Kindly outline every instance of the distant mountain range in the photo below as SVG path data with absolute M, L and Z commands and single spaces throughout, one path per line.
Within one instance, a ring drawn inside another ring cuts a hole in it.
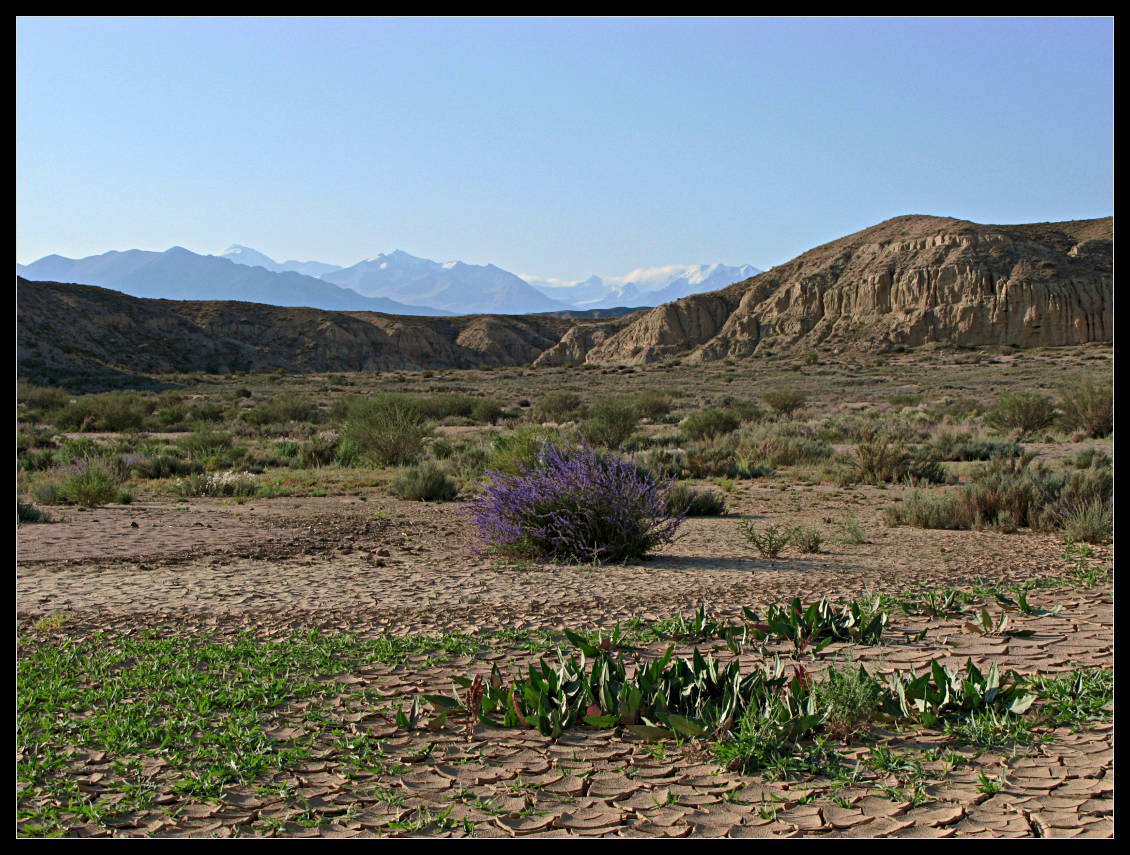
M 677 265 L 637 269 L 625 275 L 604 279 L 595 275 L 581 282 L 569 283 L 526 277 L 526 281 L 542 293 L 554 299 L 569 303 L 579 308 L 591 309 L 610 308 L 617 306 L 655 306 L 695 294 L 719 289 L 763 272 L 751 265 L 730 266 L 721 264 L 705 265 Z
M 51 255 L 25 266 L 17 264 L 17 274 L 30 280 L 71 282 L 115 289 L 136 297 L 188 300 L 233 300 L 281 306 L 300 306 L 339 311 L 372 311 L 405 315 L 526 314 L 654 306 L 692 294 L 721 288 L 759 273 L 753 266 L 697 265 L 643 268 L 605 280 L 596 275 L 580 283 L 517 276 L 494 265 L 475 265 L 457 261 L 442 263 L 414 256 L 399 250 L 344 267 L 317 261 L 277 261 L 249 247 L 233 244 L 217 256 L 197 254 L 176 246 L 164 252 L 130 250 L 74 259 Z

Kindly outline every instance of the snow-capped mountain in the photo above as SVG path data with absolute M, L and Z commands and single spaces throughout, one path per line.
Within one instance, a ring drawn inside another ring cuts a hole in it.
M 277 262 L 266 255 L 252 248 L 236 244 L 233 244 L 218 255 L 235 263 L 248 266 L 259 266 L 273 272 L 294 272 L 313 277 L 320 277 L 325 274 L 342 269 L 341 266 L 317 261 L 304 261 L 290 260 L 282 262 Z
M 324 280 L 370 296 L 380 296 L 399 301 L 432 306 L 457 314 L 500 313 L 514 314 L 556 311 L 572 308 L 569 304 L 546 296 L 515 275 L 493 265 L 473 265 L 458 261 L 440 263 L 398 250 L 359 263 L 347 268 L 323 275 Z
M 523 277 L 529 284 L 544 294 L 558 300 L 571 303 L 580 308 L 605 308 L 617 306 L 654 306 L 693 294 L 717 290 L 760 273 L 759 269 L 747 264 L 736 266 L 712 264 L 708 265 L 674 265 L 636 269 L 625 275 L 602 278 L 595 275 L 579 282 L 541 279 L 531 276 Z

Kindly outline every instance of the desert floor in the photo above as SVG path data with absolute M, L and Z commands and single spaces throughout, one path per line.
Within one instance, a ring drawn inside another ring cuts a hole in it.
M 227 786 L 215 800 L 181 795 L 176 766 L 155 756 L 143 769 L 124 768 L 104 752 L 77 744 L 59 772 L 101 807 L 101 821 L 75 820 L 66 833 L 79 836 L 664 836 L 755 837 L 778 836 L 1110 836 L 1114 830 L 1112 724 L 1049 730 L 1039 745 L 979 748 L 962 745 L 937 730 L 877 730 L 838 750 L 848 763 L 881 751 L 904 760 L 845 784 L 827 773 L 784 777 L 723 771 L 701 744 L 650 744 L 614 731 L 571 729 L 554 742 L 534 731 L 475 726 L 469 735 L 460 720 L 433 730 L 398 728 L 393 712 L 423 693 L 451 693 L 453 674 L 468 677 L 554 658 L 562 629 L 591 630 L 689 615 L 700 605 L 720 618 L 739 619 L 743 605 L 755 610 L 799 596 L 807 602 L 825 595 L 843 601 L 866 593 L 1059 577 L 1067 583 L 1029 595 L 1039 606 L 1063 605 L 1058 614 L 1036 617 L 1011 613 L 1012 626 L 1035 631 L 1028 638 L 970 633 L 960 616 L 927 617 L 893 612 L 885 644 L 878 647 L 836 644 L 804 663 L 812 670 L 859 660 L 874 674 L 918 668 L 935 658 L 959 667 L 969 658 L 1029 675 L 1113 667 L 1113 600 L 1109 581 L 1091 585 L 1071 579 L 1080 566 L 1056 535 L 886 528 L 878 510 L 897 490 L 749 483 L 731 493 L 726 517 L 687 520 L 680 539 L 643 563 L 597 567 L 505 562 L 473 551 L 468 524 L 453 504 L 408 503 L 382 495 L 312 498 L 162 500 L 65 512 L 61 521 L 17 529 L 17 612 L 22 656 L 43 642 L 143 635 L 228 639 L 246 631 L 266 640 L 313 628 L 363 637 L 457 635 L 479 641 L 458 650 L 411 653 L 399 661 L 364 664 L 332 678 L 341 687 L 315 717 L 306 701 L 280 706 L 267 733 L 278 744 L 305 738 L 312 750 L 259 781 Z M 764 560 L 738 535 L 735 518 L 826 527 L 853 513 L 866 534 L 865 543 L 827 542 L 821 553 Z M 343 748 L 342 734 L 376 746 L 381 762 L 362 763 Z M 114 812 L 140 780 L 151 789 L 146 808 Z M 710 648 L 723 660 L 733 656 L 720 641 L 678 641 L 677 653 Z M 1089 566 L 1110 566 L 1111 547 L 1094 547 Z M 633 654 L 658 655 L 668 642 L 650 640 Z M 20 793 L 21 807 L 33 807 L 46 794 Z M 791 661 L 792 647 L 779 643 L 768 648 Z M 746 647 L 742 665 L 760 661 L 760 652 Z M 1001 608 L 990 596 L 984 604 L 995 616 Z

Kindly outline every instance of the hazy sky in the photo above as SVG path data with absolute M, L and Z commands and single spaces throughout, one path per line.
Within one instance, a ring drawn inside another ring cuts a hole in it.
M 819 244 L 900 214 L 927 213 L 996 224 L 1088 218 L 1113 214 L 1113 19 L 24 19 L 17 19 L 17 262 L 26 263 L 53 252 L 73 257 L 126 248 L 218 252 L 235 241 L 276 257 L 347 264 L 397 248 L 432 259 L 493 263 L 514 272 L 569 279 L 620 273 L 645 265 L 721 262 L 771 267 Z

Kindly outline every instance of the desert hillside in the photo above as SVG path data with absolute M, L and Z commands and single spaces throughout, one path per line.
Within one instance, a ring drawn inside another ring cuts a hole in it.
M 677 356 L 701 362 L 784 349 L 861 346 L 882 349 L 900 345 L 911 347 L 934 342 L 963 346 L 1004 345 L 1019 347 L 1068 345 L 1112 339 L 1112 218 L 1045 224 L 998 226 L 930 216 L 899 217 L 816 248 L 787 263 L 717 292 L 693 296 L 653 309 L 588 352 L 586 361 L 601 364 L 647 363 Z

